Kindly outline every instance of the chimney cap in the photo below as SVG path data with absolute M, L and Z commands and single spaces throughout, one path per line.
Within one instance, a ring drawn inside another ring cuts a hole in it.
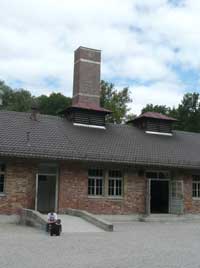
M 68 107 L 62 111 L 61 110 L 60 114 L 62 113 L 69 112 L 75 110 L 87 110 L 100 113 L 108 114 L 113 113 L 109 110 L 98 106 L 90 105 L 89 105 L 85 103 L 78 103 L 80 104 L 76 104 Z

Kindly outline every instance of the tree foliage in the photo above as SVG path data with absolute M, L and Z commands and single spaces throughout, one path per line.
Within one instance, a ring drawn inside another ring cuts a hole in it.
M 33 96 L 28 90 L 22 89 L 13 89 L 7 85 L 2 81 L 0 81 L 0 110 L 10 110 L 22 112 L 30 111 L 32 104 L 37 102 L 39 107 L 40 113 L 54 115 L 61 115 L 58 113 L 71 105 L 71 98 L 67 97 L 60 93 L 52 93 L 48 96 L 44 95 L 37 97 Z M 142 110 L 143 113 L 148 111 L 161 113 L 178 119 L 178 121 L 173 128 L 185 131 L 200 132 L 200 94 L 196 92 L 192 93 L 186 93 L 177 108 L 171 108 L 164 105 L 159 105 L 147 104 Z M 126 87 L 118 91 L 113 84 L 105 81 L 101 81 L 101 95 L 100 100 L 101 106 L 112 111 L 112 114 L 108 116 L 107 121 L 114 123 L 121 123 L 126 121 L 133 117 L 128 106 L 131 101 L 129 89 Z
M 33 97 L 29 91 L 24 89 L 14 90 L 7 86 L 4 82 L 0 81 L 0 86 L 1 96 L 2 102 L 1 109 L 16 111 L 23 112 L 30 110 L 31 104 L 33 100 Z
M 40 113 L 44 114 L 55 115 L 59 115 L 59 111 L 60 112 L 71 105 L 71 98 L 65 96 L 60 93 L 52 93 L 48 96 L 44 95 L 39 96 L 37 99 L 38 104 Z
M 108 116 L 107 120 L 109 121 L 107 122 L 117 123 L 121 123 L 127 120 L 128 112 L 129 114 L 130 109 L 127 104 L 131 102 L 130 93 L 128 87 L 126 87 L 121 90 L 116 90 L 114 84 L 106 82 L 102 80 L 101 83 L 101 95 L 100 102 L 101 106 L 112 111 L 112 114 Z
M 182 101 L 179 105 L 177 109 L 177 118 L 179 121 L 177 125 L 177 129 L 183 130 L 185 131 L 200 132 L 200 98 L 199 93 L 189 93 L 185 94 Z
M 171 108 L 169 107 L 150 104 L 146 105 L 146 107 L 142 109 L 142 112 L 148 112 L 146 111 L 157 112 L 162 113 L 175 118 L 178 120 L 176 124 L 175 123 L 174 128 L 178 130 L 196 132 L 200 132 L 200 97 L 199 93 L 193 92 L 195 93 L 186 93 L 183 97 L 182 101 L 181 102 L 178 106 L 177 108 Z
M 38 103 L 40 113 L 44 114 L 57 115 L 61 115 L 58 113 L 71 105 L 71 98 L 67 97 L 60 93 L 51 93 L 49 96 L 45 95 L 41 95 L 37 97 L 32 96 L 28 90 L 20 89 L 15 90 L 9 87 L 2 81 L 0 81 L 0 96 L 2 96 L 2 102 L 1 109 L 17 111 L 24 112 L 30 111 L 31 107 L 33 103 Z M 109 109 L 114 112 L 108 117 L 108 122 L 119 123 L 125 121 L 128 116 L 129 109 L 127 104 L 131 101 L 130 94 L 128 88 L 124 88 L 118 91 L 115 89 L 114 85 L 104 81 L 101 81 L 101 96 L 100 100 L 102 107 Z
M 161 113 L 167 115 L 170 113 L 171 109 L 171 108 L 164 105 L 159 105 L 147 104 L 146 107 L 145 106 L 142 110 L 142 113 L 147 112 L 156 112 Z

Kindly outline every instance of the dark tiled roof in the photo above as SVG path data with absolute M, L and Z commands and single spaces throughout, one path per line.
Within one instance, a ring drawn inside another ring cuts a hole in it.
M 159 119 L 171 121 L 177 121 L 177 119 L 167 116 L 166 115 L 155 112 L 146 112 L 140 115 L 134 119 L 132 121 L 136 120 L 140 118 L 148 118 Z
M 64 118 L 44 115 L 38 115 L 38 121 L 30 120 L 30 113 L 24 113 L 0 111 L 0 155 L 5 156 L 10 156 L 57 159 L 68 159 L 104 162 L 110 162 L 132 164 L 158 165 L 191 168 L 200 168 L 200 134 L 194 133 L 175 131 L 172 137 L 146 134 L 144 131 L 129 125 L 120 125 L 108 124 L 105 130 L 92 128 L 74 126 Z M 27 132 L 30 132 L 30 142 L 27 141 Z

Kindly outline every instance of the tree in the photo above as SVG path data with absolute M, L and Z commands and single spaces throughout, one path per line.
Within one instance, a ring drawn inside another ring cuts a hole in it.
M 146 112 L 156 112 L 161 113 L 167 115 L 169 115 L 171 111 L 171 108 L 164 105 L 159 105 L 147 104 L 146 107 L 143 108 L 141 112 L 143 113 Z
M 0 108 L 6 110 L 10 110 L 23 112 L 30 111 L 31 107 L 33 103 L 37 103 L 39 107 L 40 113 L 45 114 L 56 115 L 60 115 L 59 112 L 70 106 L 72 99 L 69 97 L 67 97 L 60 93 L 52 93 L 48 96 L 44 95 L 37 97 L 32 96 L 28 90 L 21 89 L 17 89 L 13 90 L 12 88 L 7 86 L 3 81 L 0 81 L 0 98 L 2 94 L 2 104 Z M 101 106 L 112 111 L 112 115 L 108 115 L 108 122 L 119 123 L 126 121 L 130 116 L 128 105 L 131 101 L 129 89 L 126 87 L 121 90 L 116 90 L 114 84 L 103 81 L 101 81 L 101 95 L 100 100 Z
M 24 112 L 30 111 L 31 105 L 33 101 L 33 98 L 30 92 L 26 90 L 22 89 L 19 90 L 14 92 L 13 92 L 11 96 L 11 100 L 7 108 L 9 110 L 15 111 Z
M 2 81 L 0 81 L 0 96 L 2 100 L 2 102 L 0 108 L 4 110 L 9 110 L 23 112 L 27 112 L 31 110 L 31 107 L 33 103 L 37 103 L 39 107 L 40 112 L 44 114 L 57 115 L 58 115 L 59 111 L 60 111 L 71 105 L 71 98 L 67 97 L 66 97 L 60 93 L 53 93 L 49 96 L 43 95 L 36 97 L 32 96 L 30 92 L 27 90 L 21 89 L 17 89 L 13 90 L 12 88 L 8 86 Z
M 14 90 L 6 85 L 5 84 L 3 81 L 0 81 L 0 87 L 2 103 L 1 105 L 1 109 L 10 110 L 14 111 L 25 112 L 30 110 L 33 99 L 34 98 L 28 90 L 21 89 L 15 90 Z
M 200 132 L 200 97 L 199 93 L 197 93 L 193 92 L 195 93 L 188 93 L 184 95 L 183 99 L 179 105 L 177 109 L 177 119 L 179 120 L 177 125 L 177 129 L 186 131 L 199 132 Z
M 100 102 L 101 106 L 112 111 L 112 114 L 108 116 L 107 120 L 108 122 L 117 123 L 121 123 L 125 121 L 128 115 L 130 108 L 128 108 L 128 103 L 132 102 L 131 101 L 130 94 L 128 87 L 126 87 L 121 90 L 117 91 L 114 86 L 114 84 L 106 82 L 103 79 L 101 82 L 101 93 Z
M 9 102 L 10 97 L 12 92 L 12 89 L 5 84 L 3 80 L 2 82 L 0 79 L 0 94 L 1 104 L 0 102 L 1 106 L 0 105 L 1 109 L 4 109 L 4 107 L 7 107 Z
M 49 96 L 43 95 L 40 96 L 36 99 L 38 103 L 39 107 L 40 113 L 44 114 L 55 115 L 59 115 L 59 111 L 60 112 L 65 109 L 71 105 L 71 98 L 65 96 L 60 93 L 51 93 Z

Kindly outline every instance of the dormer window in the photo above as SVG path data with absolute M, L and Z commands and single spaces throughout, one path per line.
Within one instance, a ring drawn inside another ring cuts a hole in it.
M 177 121 L 175 118 L 169 117 L 165 115 L 159 113 L 153 112 L 147 112 L 145 113 L 144 113 L 130 121 L 127 123 L 131 123 L 137 127 L 141 129 L 145 130 L 146 133 L 149 134 L 172 136 L 172 127 L 173 123 Z
M 85 127 L 98 128 L 105 129 L 105 116 L 111 112 L 101 107 L 97 107 L 95 110 L 93 107 L 93 109 L 83 106 L 83 104 L 80 108 L 77 104 L 75 107 L 75 105 L 68 108 L 64 111 L 66 118 L 70 121 L 76 126 L 81 126 Z

